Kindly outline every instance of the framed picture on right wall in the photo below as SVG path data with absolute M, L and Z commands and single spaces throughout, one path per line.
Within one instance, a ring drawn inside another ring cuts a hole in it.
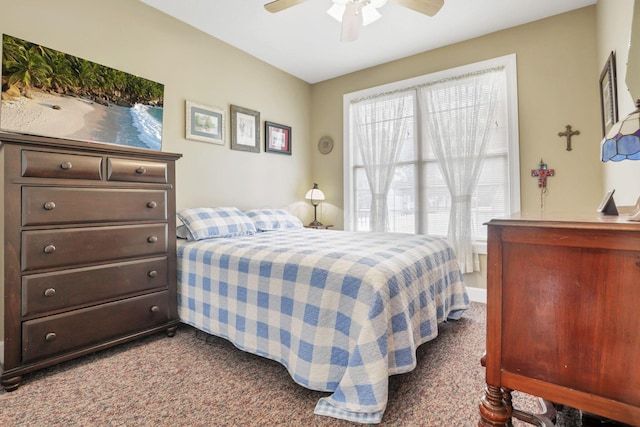
M 614 124 L 618 121 L 618 117 L 616 71 L 615 54 L 612 50 L 604 66 L 600 76 L 600 90 L 601 110 L 602 128 L 603 138 Z
M 291 127 L 266 121 L 265 124 L 265 151 L 268 152 L 278 153 L 291 155 Z

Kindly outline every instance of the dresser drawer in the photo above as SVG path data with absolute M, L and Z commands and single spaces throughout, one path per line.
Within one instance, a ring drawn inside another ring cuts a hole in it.
M 47 152 L 43 152 L 24 150 L 22 153 L 22 177 L 49 178 L 97 180 L 102 180 L 102 157 Z
M 23 363 L 30 362 L 46 357 L 74 350 L 121 336 L 131 332 L 143 330 L 166 322 L 170 319 L 169 306 L 169 295 L 167 291 L 155 293 L 114 302 L 24 322 L 22 326 L 22 349 Z
M 22 222 L 24 226 L 33 225 L 74 223 L 85 222 L 134 221 L 144 220 L 162 221 L 167 219 L 167 192 L 163 190 L 87 189 L 69 188 L 34 187 L 23 187 L 22 194 Z
M 83 268 L 50 273 L 27 275 L 22 277 L 22 316 L 28 316 L 64 309 L 70 309 L 74 307 L 121 297 L 152 289 L 166 288 L 168 284 L 167 267 L 167 257 L 135 261 L 108 265 Z
M 167 164 L 163 162 L 157 162 L 138 160 L 112 158 L 108 158 L 107 163 L 107 179 L 110 181 L 125 181 L 136 182 L 159 183 L 167 183 Z
M 167 224 L 151 224 L 147 225 L 83 228 L 23 231 L 22 236 L 22 252 L 21 267 L 23 271 L 87 264 L 117 260 L 122 260 L 132 257 L 142 257 L 154 255 L 164 255 L 167 250 Z

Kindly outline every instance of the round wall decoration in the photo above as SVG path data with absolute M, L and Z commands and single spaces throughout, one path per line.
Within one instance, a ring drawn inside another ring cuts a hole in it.
M 324 136 L 319 140 L 318 145 L 318 150 L 323 154 L 327 154 L 332 151 L 334 143 L 333 139 L 328 136 Z

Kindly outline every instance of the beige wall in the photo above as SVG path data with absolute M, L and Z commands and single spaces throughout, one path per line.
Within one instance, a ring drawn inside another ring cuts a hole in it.
M 0 32 L 14 36 L 165 84 L 163 151 L 182 153 L 184 157 L 177 164 L 177 207 L 223 205 L 244 208 L 265 206 L 299 208 L 298 214 L 303 217 L 312 215 L 310 207 L 303 200 L 304 194 L 311 186 L 309 136 L 311 93 L 310 85 L 195 29 L 169 17 L 140 2 L 131 0 L 90 1 L 82 0 L 62 0 L 50 1 L 22 0 L 13 2 L 3 1 L 0 16 Z M 228 113 L 230 103 L 259 111 L 263 122 L 269 120 L 292 127 L 292 156 L 269 153 L 249 153 L 230 150 L 228 133 L 225 147 L 185 139 L 185 100 L 222 108 Z
M 316 142 L 323 134 L 331 135 L 336 141 L 334 151 L 325 156 L 314 150 L 312 154 L 312 175 L 324 190 L 331 206 L 323 206 L 324 221 L 342 225 L 343 187 L 342 138 L 342 94 L 513 53 L 517 56 L 519 104 L 521 183 L 521 205 L 523 210 L 538 210 L 540 206 L 540 193 L 535 179 L 530 176 L 530 170 L 536 168 L 541 157 L 557 174 L 549 180 L 549 189 L 545 202 L 547 211 L 591 210 L 596 208 L 602 196 L 602 167 L 598 159 L 600 135 L 598 86 L 599 70 L 596 53 L 596 10 L 593 6 L 420 54 L 317 84 L 312 87 L 312 108 L 311 139 Z M 580 131 L 580 135 L 573 138 L 573 151 L 566 151 L 565 140 L 557 135 L 568 123 Z
M 604 65 L 611 51 L 615 51 L 617 68 L 617 85 L 619 118 L 623 118 L 635 109 L 634 101 L 625 84 L 626 70 L 631 33 L 632 15 L 640 13 L 640 0 L 635 0 L 636 7 L 634 11 L 634 0 L 599 0 L 597 4 L 597 21 L 598 35 L 597 56 L 600 67 Z M 615 189 L 614 199 L 618 205 L 634 205 L 640 194 L 640 188 L 638 184 L 640 180 L 640 162 L 628 161 L 620 162 L 605 162 L 604 169 L 603 188 L 607 191 Z M 640 40 L 635 40 L 634 49 L 640 49 Z M 640 93 L 634 95 L 640 98 Z
M 618 52 L 619 94 L 624 80 L 621 63 L 627 40 L 622 32 L 614 35 L 606 29 L 628 21 L 633 0 L 600 0 L 597 5 L 424 53 L 313 85 L 308 84 L 137 1 L 119 0 L 100 2 L 81 0 L 57 0 L 53 2 L 22 0 L 18 2 L 4 2 L 0 16 L 0 31 L 165 84 L 163 150 L 185 155 L 178 163 L 177 208 L 206 205 L 233 205 L 243 208 L 267 206 L 291 208 L 307 222 L 313 213 L 302 197 L 313 182 L 318 182 L 328 198 L 318 209 L 322 222 L 343 226 L 342 101 L 343 94 L 512 53 L 517 55 L 518 72 L 521 181 L 521 203 L 523 210 L 539 210 L 540 193 L 530 172 L 542 157 L 557 174 L 550 179 L 545 204 L 548 211 L 594 210 L 607 187 L 626 173 L 599 162 L 600 122 L 598 83 L 601 67 L 611 49 Z M 233 104 L 260 111 L 263 119 L 293 126 L 293 155 L 255 154 L 229 150 L 229 133 L 224 147 L 184 139 L 184 100 L 228 109 Z M 556 135 L 568 123 L 582 133 L 574 138 L 573 151 L 566 151 L 564 140 Z M 317 142 L 324 134 L 333 137 L 336 145 L 331 153 L 322 156 L 316 148 Z M 632 110 L 632 102 L 620 95 L 620 113 L 625 114 Z M 473 286 L 484 287 L 484 270 L 467 281 Z M 616 182 L 616 193 L 638 195 Z M 614 165 L 630 168 L 635 162 Z

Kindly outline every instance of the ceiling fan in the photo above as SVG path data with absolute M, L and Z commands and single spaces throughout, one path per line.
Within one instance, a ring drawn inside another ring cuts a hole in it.
M 388 0 L 332 0 L 334 4 L 328 11 L 331 16 L 342 22 L 341 42 L 356 41 L 360 27 L 375 21 L 381 17 L 377 9 L 385 5 Z M 444 0 L 390 0 L 400 5 L 429 16 L 433 16 L 440 10 L 444 3 Z M 266 10 L 272 13 L 276 13 L 306 1 L 307 0 L 276 0 L 264 5 Z

